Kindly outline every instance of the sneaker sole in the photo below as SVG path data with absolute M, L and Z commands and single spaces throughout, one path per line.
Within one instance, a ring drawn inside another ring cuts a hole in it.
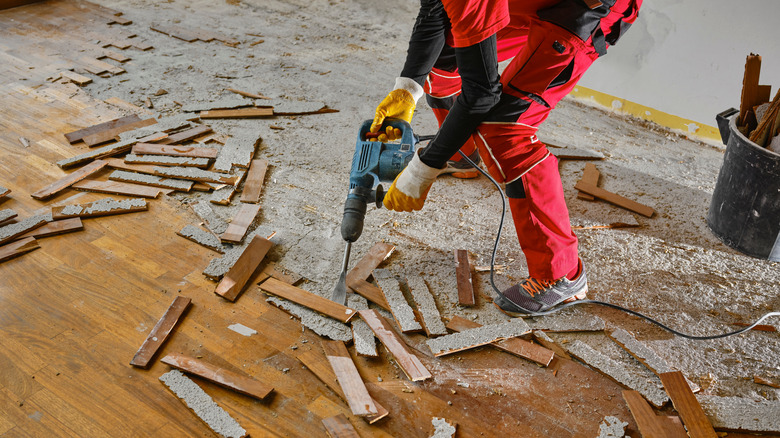
M 503 309 L 497 304 L 493 302 L 494 306 L 500 311 L 508 316 L 513 317 L 532 317 L 532 313 L 514 312 Z M 562 301 L 560 304 L 573 302 L 574 301 L 587 299 L 587 286 L 584 291 L 577 294 Z
M 458 172 L 450 173 L 450 175 L 456 178 L 463 179 L 472 179 L 477 177 L 481 174 L 480 173 L 479 171 L 468 171 L 464 172 Z

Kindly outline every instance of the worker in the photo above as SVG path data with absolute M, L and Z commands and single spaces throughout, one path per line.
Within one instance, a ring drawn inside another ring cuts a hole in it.
M 561 98 L 570 92 L 591 63 L 606 52 L 636 19 L 642 0 L 423 0 L 410 38 L 405 64 L 393 89 L 377 107 L 370 131 L 377 133 L 386 117 L 400 118 L 410 122 L 418 100 L 424 93 L 440 124 L 436 135 L 397 177 L 384 198 L 384 207 L 397 211 L 416 211 L 422 208 L 432 184 L 438 176 L 446 173 L 465 178 L 476 176 L 475 169 L 460 158 L 459 150 L 479 163 L 483 162 L 492 177 L 503 184 L 521 248 L 526 258 L 529 277 L 499 293 L 493 303 L 506 313 L 514 317 L 545 311 L 561 303 L 587 298 L 587 279 L 570 221 L 556 159 L 536 136 L 536 131 Z M 498 63 L 510 59 L 500 76 Z

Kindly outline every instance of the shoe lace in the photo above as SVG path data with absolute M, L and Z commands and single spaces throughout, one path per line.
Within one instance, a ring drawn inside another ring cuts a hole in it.
M 554 285 L 555 281 L 541 280 L 533 278 L 529 278 L 520 285 L 531 297 L 543 292 L 549 288 Z

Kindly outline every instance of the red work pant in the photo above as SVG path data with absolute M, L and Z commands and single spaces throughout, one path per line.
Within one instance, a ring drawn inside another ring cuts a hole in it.
M 506 28 L 497 34 L 499 62 L 513 58 L 501 74 L 503 92 L 500 101 L 461 150 L 467 155 L 477 149 L 490 174 L 501 183 L 506 183 L 506 191 L 519 242 L 526 258 L 530 276 L 539 279 L 552 280 L 576 273 L 578 262 L 577 239 L 572 231 L 556 159 L 536 137 L 537 128 L 547 117 L 558 101 L 572 90 L 581 76 L 598 56 L 589 41 L 585 42 L 561 27 L 529 17 L 526 23 L 512 28 Z M 456 70 L 450 71 L 434 68 L 425 83 L 426 94 L 440 125 L 460 90 L 460 78 Z

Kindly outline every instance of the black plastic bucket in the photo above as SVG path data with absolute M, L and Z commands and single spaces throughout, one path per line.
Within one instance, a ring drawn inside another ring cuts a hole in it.
M 747 255 L 772 261 L 780 261 L 780 155 L 757 145 L 737 130 L 734 110 L 727 110 L 717 116 L 723 140 L 727 147 L 713 194 L 707 218 L 708 225 L 715 235 L 727 245 Z M 724 113 L 732 116 L 730 120 L 723 117 Z

